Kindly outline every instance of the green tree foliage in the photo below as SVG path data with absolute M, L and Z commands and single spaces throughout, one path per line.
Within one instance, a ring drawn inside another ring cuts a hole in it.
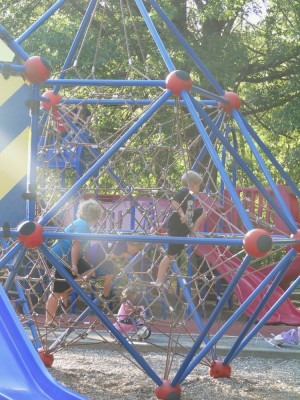
M 225 90 L 237 91 L 243 101 L 242 110 L 256 130 L 298 184 L 300 182 L 300 165 L 299 161 L 300 127 L 299 65 L 300 5 L 298 0 L 188 0 L 160 0 L 158 2 Z M 68 77 L 100 76 L 107 79 L 141 78 L 141 70 L 145 76 L 154 79 L 165 79 L 168 72 L 163 60 L 157 54 L 154 43 L 133 0 L 99 1 L 97 12 L 89 22 L 88 32 L 81 43 L 68 72 Z M 22 44 L 29 55 L 35 55 L 37 50 L 49 59 L 55 77 L 60 72 L 89 2 L 80 0 L 70 0 Z M 47 0 L 8 1 L 0 9 L 2 24 L 16 39 L 56 2 Z M 158 30 L 177 69 L 186 69 L 195 78 L 195 64 L 188 59 L 149 3 L 145 0 L 144 4 L 157 25 Z M 122 120 L 126 122 L 132 110 L 107 108 L 94 120 L 101 130 L 111 135 Z M 243 137 L 239 143 L 244 159 L 251 163 L 252 156 L 243 149 Z M 154 94 L 149 88 L 142 88 L 139 94 L 144 98 Z M 91 94 L 91 89 L 80 88 L 83 99 Z M 196 83 L 206 89 L 211 90 L 207 82 L 203 79 Z M 124 88 L 122 94 L 130 96 L 131 88 Z M 193 128 L 188 128 L 187 135 L 194 136 Z

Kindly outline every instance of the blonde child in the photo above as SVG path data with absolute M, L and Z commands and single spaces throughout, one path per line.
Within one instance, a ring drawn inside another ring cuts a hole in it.
M 75 279 L 88 277 L 92 272 L 91 267 L 85 260 L 83 256 L 88 244 L 88 241 L 82 240 L 63 239 L 55 242 L 51 250 L 58 256 L 58 262 L 60 258 L 62 261 L 60 263 L 68 272 Z M 78 209 L 77 219 L 70 224 L 64 231 L 68 233 L 90 233 L 90 228 L 100 219 L 101 213 L 101 207 L 99 203 L 92 199 L 80 202 Z M 69 283 L 55 270 L 55 277 L 53 289 L 46 303 L 46 312 L 45 327 L 55 327 L 59 324 L 54 320 L 58 306 L 60 300 L 64 301 L 64 300 L 71 290 Z

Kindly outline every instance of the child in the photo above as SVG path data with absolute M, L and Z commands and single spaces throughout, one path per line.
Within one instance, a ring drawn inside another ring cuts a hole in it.
M 190 234 L 194 235 L 197 230 L 199 225 L 203 222 L 206 217 L 206 211 L 202 208 L 194 209 L 193 202 L 194 204 L 193 194 L 199 194 L 203 180 L 201 175 L 194 171 L 190 170 L 183 175 L 181 179 L 183 187 L 179 191 L 175 192 L 171 200 L 173 211 L 167 222 L 167 232 L 168 236 L 179 237 L 186 237 Z M 157 278 L 155 282 L 151 282 L 150 284 L 156 287 L 162 286 L 165 278 L 165 274 L 169 266 L 171 261 L 176 259 L 180 254 L 184 248 L 184 244 L 169 243 L 166 254 L 161 261 L 158 270 Z
M 116 329 L 117 329 L 122 333 L 127 333 L 144 324 L 143 316 L 144 310 L 144 306 L 136 306 L 134 305 L 136 301 L 138 294 L 137 290 L 133 287 L 127 287 L 122 293 L 121 299 L 122 303 L 119 309 L 117 316 L 117 321 L 114 325 Z
M 112 250 L 111 255 L 112 259 L 124 259 L 128 260 L 130 257 L 135 255 L 144 249 L 145 245 L 145 243 L 141 242 L 117 242 L 112 246 Z
M 97 279 L 104 276 L 103 291 L 102 300 L 109 301 L 114 297 L 110 287 L 117 272 L 117 267 L 114 260 L 123 259 L 128 260 L 132 256 L 136 254 L 144 248 L 144 243 L 140 242 L 117 242 L 109 247 L 108 243 L 94 242 L 89 247 L 86 254 L 87 260 L 93 267 L 95 271 L 93 276 Z
M 105 245 L 107 243 L 103 243 L 98 241 L 90 244 L 86 252 L 86 258 L 89 263 L 93 268 L 92 278 L 95 279 L 104 278 L 102 298 L 104 301 L 108 301 L 112 300 L 114 296 L 111 290 L 111 286 L 114 278 L 117 272 L 116 264 L 111 258 Z
M 83 257 L 84 252 L 88 244 L 88 241 L 80 240 L 63 239 L 55 242 L 51 250 L 61 259 L 65 261 L 60 263 L 73 277 L 75 279 L 79 277 L 85 278 L 91 274 L 91 266 L 87 263 Z M 99 203 L 92 199 L 80 202 L 78 209 L 77 219 L 70 224 L 65 230 L 65 232 L 71 233 L 90 233 L 90 227 L 94 225 L 99 219 L 101 215 L 101 207 Z M 46 304 L 46 314 L 45 327 L 56 327 L 57 325 L 54 319 L 58 306 L 59 300 L 65 298 L 71 290 L 70 286 L 66 280 L 55 269 L 55 279 L 52 292 L 50 295 Z

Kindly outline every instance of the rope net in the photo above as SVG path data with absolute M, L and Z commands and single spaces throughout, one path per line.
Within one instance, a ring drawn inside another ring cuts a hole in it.
M 152 288 L 150 282 L 155 281 L 159 264 L 165 253 L 165 243 L 147 241 L 152 235 L 166 237 L 161 227 L 171 211 L 170 201 L 173 192 L 180 187 L 180 175 L 192 167 L 203 144 L 200 136 L 191 136 L 194 129 L 192 120 L 180 104 L 176 104 L 171 110 L 160 110 L 105 163 L 82 187 L 79 193 L 71 200 L 51 219 L 46 228 L 61 231 L 74 219 L 79 200 L 91 197 L 98 200 L 102 208 L 102 217 L 94 228 L 95 234 L 132 235 L 134 239 L 120 243 L 138 245 L 131 253 L 126 249 L 120 257 L 114 259 L 113 250 L 118 241 L 108 239 L 91 241 L 91 247 L 95 246 L 93 267 L 98 271 L 110 261 L 114 264 L 114 277 L 112 285 L 114 296 L 110 301 L 103 299 L 103 277 L 76 280 L 84 291 L 135 348 L 139 341 L 145 340 L 166 352 L 166 379 L 172 372 L 173 362 L 184 357 L 187 351 L 186 340 L 194 341 L 199 327 L 195 322 L 199 317 L 204 327 L 218 303 L 234 273 L 245 256 L 245 251 L 239 247 L 224 245 L 187 246 L 174 262 L 179 267 L 178 271 L 168 268 L 166 281 L 161 288 Z M 77 180 L 104 154 L 118 142 L 130 124 L 146 111 L 124 107 L 128 124 L 112 132 L 93 132 L 93 126 L 96 110 L 82 118 L 84 107 L 72 107 L 62 104 L 56 114 L 50 113 L 42 134 L 38 154 L 38 174 L 37 219 L 41 218 L 69 188 Z M 10 293 L 15 308 L 27 329 L 32 322 L 37 327 L 39 339 L 46 351 L 54 353 L 68 346 L 105 343 L 129 357 L 102 321 L 92 313 L 89 307 L 76 293 L 71 291 L 66 298 L 59 298 L 58 312 L 53 317 L 56 326 L 44 327 L 46 301 L 53 285 L 55 269 L 49 267 L 43 255 L 36 248 L 27 252 Z M 197 200 L 207 213 L 205 224 L 199 227 L 199 235 L 209 238 L 240 238 L 246 230 L 237 214 L 235 204 L 226 193 L 221 197 L 217 187 L 219 178 L 213 162 L 198 163 L 205 182 L 204 191 L 199 194 Z M 239 171 L 239 196 L 254 226 L 282 234 L 274 224 L 275 214 L 266 202 L 262 202 L 258 192 L 253 202 L 252 190 L 241 185 L 248 179 Z M 133 287 L 137 294 L 130 319 L 125 323 L 120 321 L 118 313 L 122 300 L 122 292 Z M 275 248 L 264 259 L 254 260 L 243 277 L 262 271 L 282 255 L 282 248 Z M 239 307 L 239 300 L 233 293 L 215 321 L 212 332 L 221 327 L 224 323 Z M 214 349 L 201 362 L 208 366 L 215 356 Z M 168 345 L 160 345 L 155 339 L 157 333 L 165 337 Z M 216 140 L 214 144 L 217 152 L 221 153 L 221 144 Z M 170 115 L 166 122 L 160 122 L 167 111 Z M 144 242 L 135 242 L 136 235 L 144 238 Z M 71 266 L 64 260 L 60 260 L 68 270 Z M 247 312 L 239 319 L 246 322 Z M 234 159 L 228 159 L 228 164 L 234 164 Z M 71 128 L 67 123 L 71 119 Z M 51 250 L 51 239 L 48 244 Z
M 177 367 L 178 360 L 183 360 L 190 346 L 213 315 L 214 322 L 207 334 L 207 339 L 225 324 L 245 300 L 239 291 L 234 291 L 216 316 L 213 314 L 246 254 L 242 246 L 234 243 L 243 237 L 247 230 L 234 201 L 222 182 L 224 178 L 187 108 L 179 98 L 172 98 L 149 117 L 129 136 L 130 129 L 141 121 L 156 101 L 160 100 L 166 90 L 160 87 L 138 87 L 132 96 L 132 87 L 78 87 L 61 88 L 62 102 L 58 105 L 41 111 L 46 118 L 41 123 L 37 159 L 37 183 L 36 221 L 40 220 L 86 174 L 93 170 L 89 177 L 43 228 L 48 232 L 61 232 L 74 220 L 80 200 L 90 198 L 96 199 L 102 207 L 102 217 L 92 230 L 99 238 L 90 241 L 90 250 L 94 245 L 93 275 L 85 279 L 77 275 L 76 281 L 92 303 L 102 311 L 104 319 L 99 318 L 76 291 L 70 291 L 66 297 L 58 299 L 58 309 L 53 318 L 54 325 L 45 327 L 45 305 L 53 287 L 55 268 L 50 266 L 39 249 L 28 249 L 9 292 L 14 307 L 26 329 L 32 332 L 32 341 L 41 345 L 45 351 L 54 353 L 72 345 L 107 344 L 130 359 L 137 367 L 142 368 L 134 357 L 129 356 L 105 322 L 106 317 L 139 354 L 137 342 L 145 340 L 166 353 L 165 379 L 172 375 Z M 100 75 L 108 79 L 115 75 L 118 66 L 122 65 L 122 70 L 117 72 L 124 79 L 156 79 L 158 70 L 165 79 L 167 71 L 160 58 L 155 63 L 147 61 L 147 57 L 154 57 L 151 51 L 146 56 L 144 43 L 151 42 L 149 33 L 140 41 L 141 22 L 129 1 L 110 2 L 100 0 L 88 23 L 88 28 L 80 43 L 73 64 L 63 71 L 78 79 L 95 78 Z M 248 172 L 241 168 L 234 155 L 228 151 L 224 157 L 224 143 L 213 131 L 208 121 L 212 121 L 230 146 L 235 147 L 235 141 L 246 146 L 244 138 L 237 125 L 219 105 L 205 102 L 197 94 L 193 99 L 203 111 L 200 120 L 216 155 L 220 159 L 229 179 L 234 182 L 237 196 L 254 228 L 264 229 L 271 234 L 289 238 L 289 233 L 277 212 L 254 185 Z M 184 251 L 170 264 L 164 284 L 160 287 L 150 286 L 157 276 L 159 264 L 166 253 L 166 234 L 162 227 L 170 214 L 172 194 L 181 187 L 181 176 L 190 169 L 195 169 L 203 175 L 203 189 L 194 201 L 206 211 L 207 217 L 196 233 L 196 238 L 220 239 L 220 244 L 190 244 L 186 241 Z M 244 283 L 261 282 L 269 271 L 286 253 L 286 246 L 273 247 L 266 256 L 251 261 L 243 276 Z M 124 290 L 134 289 L 136 295 L 129 316 L 119 313 Z M 105 281 L 100 271 L 113 264 L 112 297 L 107 300 L 103 296 Z M 120 22 L 107 36 L 106 18 L 113 16 Z M 0 273 L 4 283 L 13 272 L 13 265 L 8 264 Z M 91 65 L 85 63 L 92 39 L 96 40 Z M 2 249 L 3 255 L 15 246 L 16 240 L 8 239 Z M 214 348 L 200 362 L 209 366 L 215 356 Z M 253 311 L 250 306 L 237 320 L 246 322 Z M 119 242 L 131 246 L 116 255 L 114 251 Z M 292 204 L 295 197 L 281 185 L 281 190 Z M 125 53 L 128 61 L 125 69 L 119 60 Z M 165 338 L 163 345 L 157 340 L 156 333 Z M 70 264 L 61 258 L 61 263 L 70 271 Z M 299 212 L 295 207 L 293 217 L 299 221 Z M 53 240 L 49 239 L 46 244 L 51 252 Z M 97 33 L 91 30 L 97 20 Z M 110 45 L 117 56 L 111 56 Z

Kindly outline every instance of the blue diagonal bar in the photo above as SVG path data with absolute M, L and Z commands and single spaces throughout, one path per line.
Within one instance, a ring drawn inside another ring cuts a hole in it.
M 242 350 L 241 344 L 243 340 L 250 328 L 255 322 L 260 313 L 263 309 L 285 274 L 288 267 L 296 256 L 296 251 L 292 250 L 278 263 L 277 270 L 279 270 L 277 275 L 264 295 L 263 298 L 245 325 L 235 342 L 226 356 L 223 361 L 223 365 L 230 363 L 235 356 Z
M 188 43 L 181 33 L 179 31 L 168 17 L 164 12 L 159 6 L 155 0 L 149 0 L 153 8 L 155 9 L 162 19 L 167 25 L 172 32 L 179 41 L 190 56 L 194 61 L 200 70 L 207 78 L 220 96 L 224 94 L 224 90 L 207 68 L 196 53 Z
M 176 70 L 173 63 L 157 31 L 153 22 L 148 14 L 148 13 L 144 5 L 142 0 L 135 0 L 136 3 L 143 17 L 156 44 L 158 49 L 161 54 L 164 61 L 169 70 L 170 71 Z
M 223 180 L 233 200 L 236 205 L 238 212 L 247 230 L 252 230 L 253 226 L 243 206 L 239 197 L 236 192 L 234 187 L 226 172 L 212 143 L 210 140 L 205 128 L 202 123 L 200 119 L 192 101 L 189 95 L 186 91 L 182 91 L 181 94 L 186 103 L 188 109 L 194 122 L 211 157 Z
M 233 109 L 232 113 L 243 134 L 243 135 L 247 142 L 250 148 L 269 184 L 282 210 L 282 213 L 285 217 L 284 222 L 291 231 L 293 233 L 297 232 L 297 225 L 281 195 L 268 169 L 265 164 L 254 143 L 243 121 L 239 112 Z

